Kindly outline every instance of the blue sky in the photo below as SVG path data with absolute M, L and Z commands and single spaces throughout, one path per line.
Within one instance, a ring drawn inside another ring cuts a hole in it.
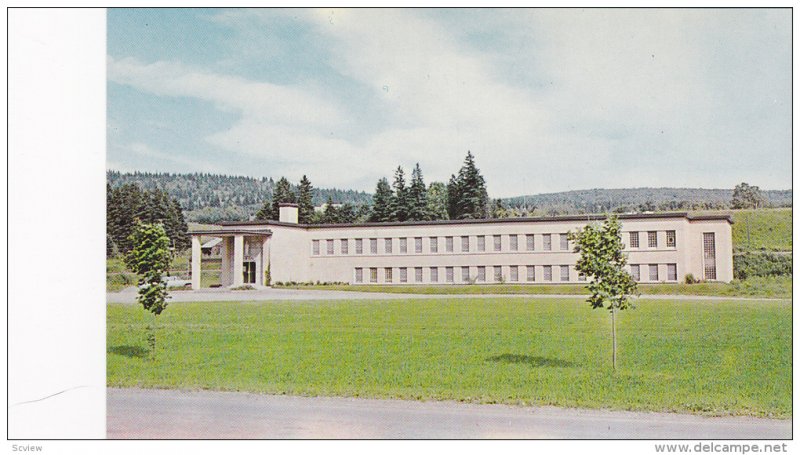
M 531 9 L 110 9 L 108 13 L 108 168 L 124 171 L 213 172 L 254 176 L 286 177 L 295 182 L 306 173 L 315 186 L 374 190 L 376 181 L 401 164 L 408 172 L 419 161 L 427 182 L 445 181 L 458 170 L 468 149 L 475 155 L 492 197 L 593 188 L 648 187 L 731 188 L 742 180 L 766 189 L 791 189 L 791 10 L 715 10 Z

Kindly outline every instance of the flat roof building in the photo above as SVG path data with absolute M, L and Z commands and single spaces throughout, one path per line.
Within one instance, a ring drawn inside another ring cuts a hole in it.
M 195 289 L 200 287 L 201 265 L 201 236 L 221 237 L 221 282 L 222 286 L 267 285 L 267 269 L 272 282 L 341 282 L 355 284 L 432 284 L 509 283 L 533 284 L 580 283 L 586 280 L 574 269 L 578 257 L 566 235 L 594 221 L 601 221 L 606 217 L 593 215 L 495 219 L 312 225 L 298 224 L 297 205 L 280 204 L 280 221 L 224 222 L 214 229 L 192 231 L 192 282 Z M 686 213 L 620 215 L 629 272 L 640 283 L 682 282 L 688 273 L 701 280 L 727 282 L 733 279 L 731 218 L 727 215 L 693 216 Z

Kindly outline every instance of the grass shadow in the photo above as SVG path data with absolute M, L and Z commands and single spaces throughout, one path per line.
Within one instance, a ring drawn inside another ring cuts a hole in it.
M 107 353 L 120 355 L 125 356 L 131 358 L 138 358 L 143 359 L 149 357 L 149 350 L 145 348 L 138 346 L 124 345 L 119 346 L 112 346 L 107 349 Z
M 489 357 L 485 360 L 500 363 L 509 363 L 526 364 L 532 367 L 573 367 L 577 364 L 567 361 L 561 359 L 517 354 L 506 354 Z

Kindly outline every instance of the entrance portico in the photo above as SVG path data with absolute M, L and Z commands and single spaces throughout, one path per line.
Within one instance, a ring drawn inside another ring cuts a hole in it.
M 268 285 L 265 272 L 269 266 L 269 242 L 272 232 L 268 229 L 216 229 L 192 231 L 192 260 L 191 269 L 192 289 L 200 289 L 202 272 L 201 265 L 201 236 L 221 238 L 221 285 L 231 287 L 250 285 L 257 287 Z

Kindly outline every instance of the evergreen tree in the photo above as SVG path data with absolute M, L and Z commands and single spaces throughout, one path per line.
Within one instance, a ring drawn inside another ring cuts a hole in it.
M 432 182 L 427 189 L 427 206 L 426 211 L 430 220 L 445 220 L 449 219 L 447 208 L 448 204 L 447 195 L 448 194 L 446 185 L 441 182 Z
M 455 175 L 452 175 L 446 187 L 446 208 L 449 219 L 458 219 L 460 214 L 459 211 L 461 194 L 460 181 Z
M 489 217 L 488 196 L 484 179 L 477 168 L 474 161 L 474 157 L 469 150 L 464 162 L 464 164 L 459 172 L 458 179 L 458 191 L 456 203 L 456 219 L 480 219 Z
M 394 195 L 390 186 L 386 178 L 381 178 L 377 184 L 375 194 L 373 198 L 373 205 L 369 220 L 375 222 L 386 222 L 392 220 L 392 210 Z
M 322 222 L 326 224 L 334 224 L 339 222 L 339 217 L 338 211 L 334 205 L 331 197 L 329 196 L 324 209 L 323 213 Z
M 298 210 L 299 222 L 303 224 L 307 224 L 311 223 L 314 210 L 314 206 L 312 200 L 313 187 L 312 186 L 306 175 L 303 175 L 299 185 Z
M 395 178 L 393 183 L 394 195 L 391 206 L 391 221 L 405 221 L 408 219 L 409 211 L 409 199 L 408 190 L 405 184 L 404 173 L 403 168 L 399 166 L 395 172 Z
M 280 211 L 278 206 L 282 203 L 296 203 L 296 198 L 295 194 L 292 190 L 291 185 L 285 177 L 281 177 L 275 186 L 272 201 L 272 212 L 270 220 L 279 220 Z
M 493 200 L 491 215 L 492 218 L 507 218 L 511 216 L 511 214 L 507 208 L 506 208 L 501 199 L 498 198 Z
M 256 220 L 269 220 L 273 219 L 272 214 L 272 198 L 267 198 L 264 202 L 262 206 L 258 211 L 255 216 Z
M 353 204 L 349 203 L 344 203 L 340 208 L 336 210 L 337 214 L 336 221 L 338 223 L 352 223 L 356 222 L 357 217 L 357 213 L 356 208 Z
M 430 219 L 428 212 L 427 201 L 427 189 L 424 183 L 421 169 L 418 162 L 412 172 L 412 178 L 410 187 L 408 193 L 408 219 L 414 221 L 422 221 Z

